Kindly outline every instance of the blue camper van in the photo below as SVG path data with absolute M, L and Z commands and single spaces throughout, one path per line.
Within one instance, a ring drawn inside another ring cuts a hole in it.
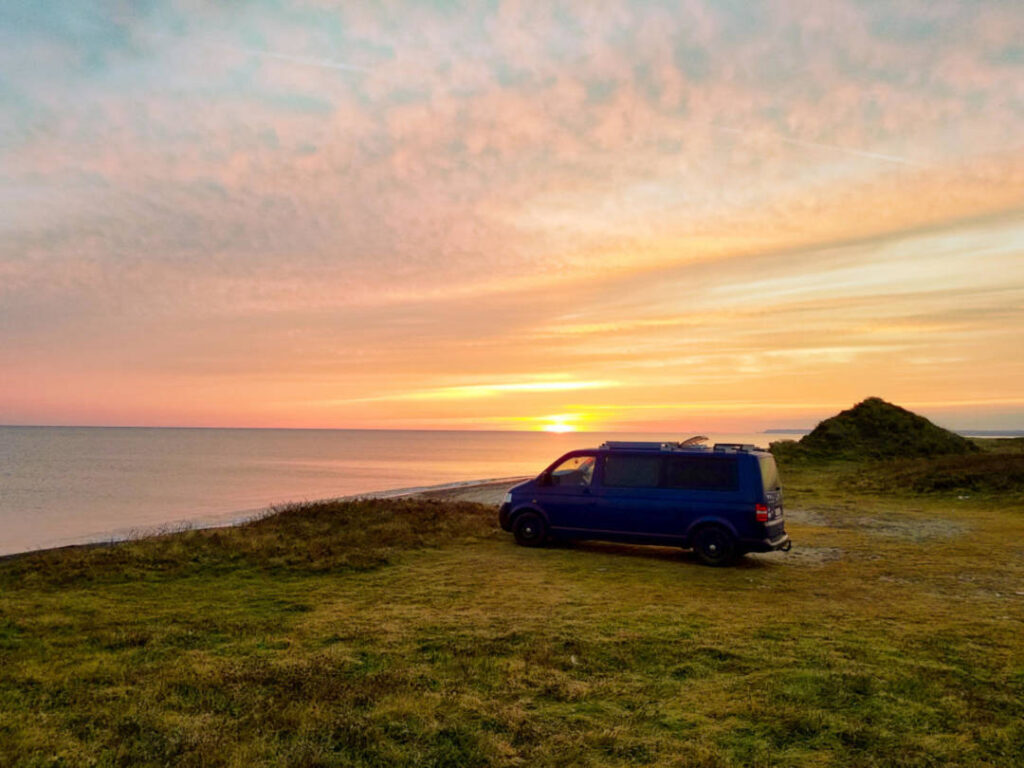
M 550 538 L 592 539 L 678 546 L 692 549 L 703 563 L 716 566 L 728 565 L 744 553 L 790 549 L 791 542 L 784 528 L 782 490 L 773 454 L 750 445 L 717 444 L 712 447 L 680 443 L 608 442 L 595 449 L 574 450 L 564 455 L 533 479 L 511 489 L 500 506 L 499 523 L 522 546 L 540 546 Z

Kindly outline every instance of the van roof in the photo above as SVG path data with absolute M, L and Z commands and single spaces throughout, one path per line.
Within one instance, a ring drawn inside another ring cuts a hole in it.
M 677 442 L 607 441 L 600 446 L 598 450 L 612 451 L 669 452 L 676 453 L 680 452 L 697 453 L 762 453 L 766 451 L 752 444 L 730 443 L 717 443 L 710 447 L 694 443 Z

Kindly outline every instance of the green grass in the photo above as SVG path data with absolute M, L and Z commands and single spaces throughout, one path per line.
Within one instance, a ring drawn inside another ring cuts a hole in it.
M 533 550 L 516 547 L 495 525 L 493 508 L 426 501 L 374 501 L 299 507 L 241 528 L 191 532 L 110 546 L 59 550 L 0 561 L 0 766 L 82 765 L 379 766 L 567 765 L 766 766 L 1009 766 L 1024 764 L 1024 514 L 995 498 L 958 499 L 955 494 L 896 495 L 848 489 L 855 464 L 783 466 L 794 552 L 748 559 L 731 569 L 708 569 L 678 550 L 593 543 Z
M 1019 510 L 1024 502 L 1024 452 L 1017 454 L 1001 453 L 935 457 L 931 459 L 910 459 L 871 464 L 860 469 L 846 478 L 844 487 L 854 490 L 900 494 L 940 494 L 975 495 L 1010 503 Z
M 936 425 L 919 415 L 876 397 L 870 397 L 850 408 L 820 422 L 813 431 L 797 441 L 788 440 L 772 443 L 771 448 L 777 458 L 808 461 L 843 459 L 861 460 L 865 458 L 884 459 L 973 454 L 981 450 L 975 442 Z

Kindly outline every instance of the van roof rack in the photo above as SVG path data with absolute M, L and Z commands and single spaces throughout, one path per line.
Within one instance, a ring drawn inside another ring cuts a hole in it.
M 649 451 L 669 452 L 676 451 L 693 451 L 700 452 L 708 450 L 707 446 L 701 444 L 708 439 L 703 436 L 695 436 L 681 442 L 628 441 L 607 441 L 600 446 L 601 449 L 610 450 Z
M 630 441 L 607 441 L 601 445 L 601 449 L 616 450 L 651 450 L 655 451 L 662 450 L 662 443 L 658 442 Z
M 732 443 L 716 443 L 713 447 L 713 451 L 718 452 L 752 452 L 761 450 L 755 444 Z

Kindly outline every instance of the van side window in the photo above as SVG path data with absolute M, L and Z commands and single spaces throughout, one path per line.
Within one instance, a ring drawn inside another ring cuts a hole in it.
M 603 485 L 610 487 L 647 488 L 655 488 L 659 486 L 661 465 L 661 456 L 609 455 L 604 458 L 604 474 Z
M 592 480 L 595 463 L 595 456 L 576 456 L 568 459 L 557 466 L 550 472 L 550 481 L 551 485 L 568 486 L 590 486 Z
M 669 457 L 666 481 L 667 487 L 680 489 L 709 491 L 737 491 L 739 486 L 737 461 L 732 457 L 688 456 L 690 457 Z

